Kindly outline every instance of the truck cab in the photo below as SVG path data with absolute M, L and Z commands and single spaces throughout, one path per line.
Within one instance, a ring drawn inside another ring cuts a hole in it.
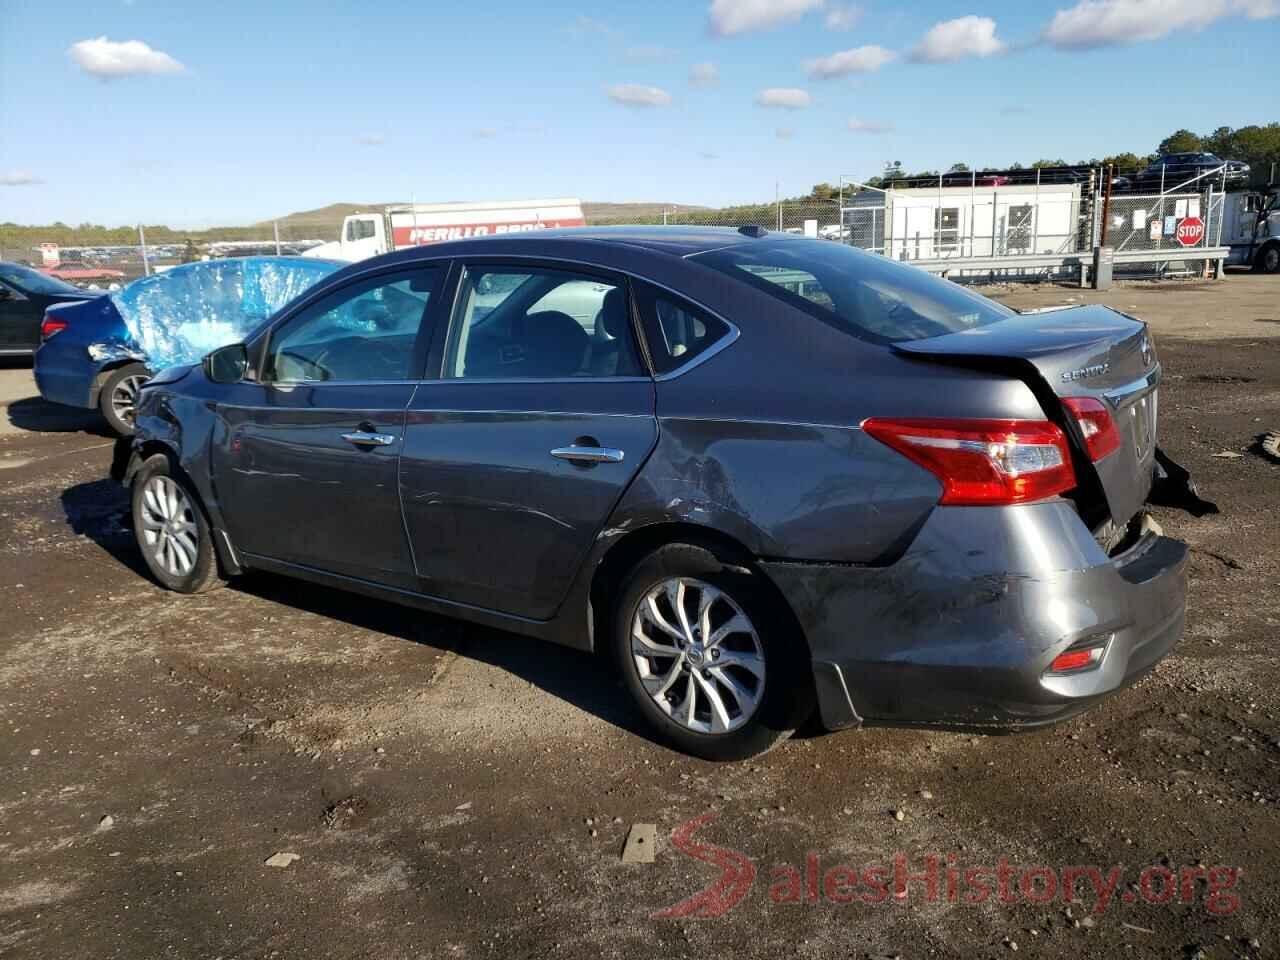
M 342 259 L 356 261 L 388 252 L 390 248 L 388 244 L 384 215 L 377 213 L 359 213 L 348 216 L 344 219 L 340 241 L 342 249 Z
M 1280 187 L 1273 183 L 1266 191 L 1227 194 L 1225 202 L 1222 242 L 1230 248 L 1228 264 L 1251 265 L 1257 271 L 1267 273 L 1280 273 Z

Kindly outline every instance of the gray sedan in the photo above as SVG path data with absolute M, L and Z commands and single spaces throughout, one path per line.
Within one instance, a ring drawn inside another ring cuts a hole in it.
M 134 435 L 118 449 L 116 475 L 131 485 L 136 539 L 155 578 L 177 592 L 200 592 L 248 570 L 272 571 L 609 655 L 637 709 L 668 742 L 706 758 L 742 758 L 768 749 L 815 714 L 828 730 L 878 722 L 1030 727 L 1065 717 L 1148 671 L 1176 642 L 1183 628 L 1187 547 L 1161 535 L 1143 510 L 1156 470 L 1158 363 L 1144 323 L 1097 305 L 1024 316 L 939 278 L 842 245 L 747 229 L 619 228 L 540 232 L 440 244 L 359 262 L 322 281 L 240 343 L 156 376 L 142 391 Z

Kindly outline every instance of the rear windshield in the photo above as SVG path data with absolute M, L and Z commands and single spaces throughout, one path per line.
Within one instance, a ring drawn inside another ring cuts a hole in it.
M 856 337 L 883 343 L 922 339 L 978 328 L 1016 315 L 1012 310 L 923 271 L 833 241 L 765 239 L 697 255 L 694 260 L 735 277 Z

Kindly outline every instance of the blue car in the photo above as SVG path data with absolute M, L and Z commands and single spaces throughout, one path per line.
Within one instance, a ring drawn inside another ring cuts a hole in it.
M 133 435 L 134 410 L 140 388 L 156 371 L 175 365 L 194 362 L 213 349 L 242 339 L 270 315 L 343 264 L 326 260 L 279 257 L 251 257 L 206 261 L 181 266 L 135 281 L 113 295 L 76 303 L 55 304 L 46 309 L 41 330 L 42 343 L 35 355 L 34 374 L 39 391 L 46 399 L 61 404 L 100 410 L 110 427 L 121 436 Z

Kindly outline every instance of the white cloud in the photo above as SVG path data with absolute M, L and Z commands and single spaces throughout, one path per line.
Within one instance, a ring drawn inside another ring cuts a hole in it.
M 1057 11 L 1044 33 L 1044 40 L 1061 49 L 1085 49 L 1155 40 L 1180 30 L 1198 30 L 1228 16 L 1240 15 L 1253 20 L 1266 19 L 1280 15 L 1280 2 L 1276 0 L 1082 0 L 1073 7 Z
M 826 27 L 831 30 L 842 31 L 849 31 L 858 25 L 864 17 L 865 11 L 861 5 L 854 4 L 843 6 L 835 6 L 828 11 L 825 20 Z
M 43 183 L 43 180 L 27 171 L 21 170 L 15 170 L 5 174 L 0 174 L 0 186 L 9 186 L 11 187 L 37 185 Z
M 806 14 L 821 9 L 826 0 L 712 0 L 709 13 L 711 31 L 718 36 L 728 36 L 756 30 L 773 28 L 783 23 L 795 21 Z
M 1249 19 L 1254 20 L 1266 19 L 1280 16 L 1280 0 L 1236 0 L 1235 6 L 1237 10 Z
M 699 155 L 702 160 L 712 161 L 720 159 L 720 155 L 718 153 L 707 151 L 702 151 Z
M 118 42 L 102 37 L 75 42 L 67 51 L 72 60 L 84 71 L 102 80 L 108 80 L 141 75 L 170 74 L 184 72 L 185 66 L 166 53 L 153 49 L 146 43 L 136 40 Z
M 482 127 L 472 131 L 473 138 L 481 140 L 492 139 L 498 137 L 498 132 L 495 128 L 487 127 Z
M 916 62 L 933 63 L 952 62 L 968 57 L 986 57 L 1005 51 L 1005 44 L 996 37 L 996 22 L 990 18 L 970 15 L 935 24 L 912 51 L 910 58 Z
M 694 64 L 690 70 L 689 81 L 691 85 L 698 87 L 708 87 L 719 83 L 719 70 L 716 64 L 708 62 Z
M 386 140 L 385 134 L 380 133 L 366 133 L 355 136 L 355 142 L 360 145 L 365 146 L 380 146 L 384 144 Z
M 856 73 L 873 73 L 896 58 L 896 53 L 877 45 L 867 45 L 836 53 L 831 55 L 806 61 L 803 67 L 810 76 L 822 79 L 830 79 Z
M 666 91 L 655 86 L 635 84 L 617 84 L 607 88 L 607 94 L 611 100 L 625 106 L 639 108 L 657 107 L 669 105 L 672 100 L 671 95 Z
M 850 119 L 847 125 L 849 130 L 854 133 L 875 135 L 889 133 L 894 130 L 894 126 L 891 122 L 879 121 L 868 121 L 856 119 Z
M 756 98 L 756 104 L 762 107 L 789 109 L 794 110 L 806 108 L 811 104 L 811 96 L 807 91 L 797 88 L 769 88 L 760 91 Z
M 780 127 L 776 129 L 775 134 L 776 139 L 781 140 L 789 140 L 793 138 L 795 134 L 795 130 L 791 128 Z

